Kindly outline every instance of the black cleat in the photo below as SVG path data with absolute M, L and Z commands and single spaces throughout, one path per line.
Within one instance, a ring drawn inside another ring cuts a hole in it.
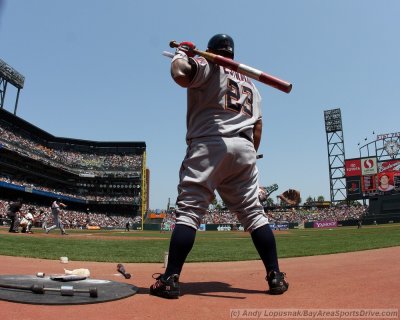
M 150 288 L 150 294 L 153 295 L 169 299 L 178 299 L 180 294 L 179 280 L 179 276 L 178 274 L 174 274 L 165 279 L 163 274 L 158 274 L 158 277 L 154 277 L 158 273 L 154 274 L 153 275 L 153 278 L 157 280 Z
M 288 290 L 289 284 L 285 279 L 286 274 L 282 272 L 270 271 L 266 278 L 269 286 L 269 290 L 268 293 L 273 295 L 277 295 L 282 294 L 286 291 Z

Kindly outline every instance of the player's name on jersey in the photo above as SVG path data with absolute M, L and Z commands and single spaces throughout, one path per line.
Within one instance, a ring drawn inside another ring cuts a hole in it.
M 227 68 L 223 68 L 226 75 L 227 74 L 228 74 L 232 76 L 236 79 L 240 81 L 243 81 L 248 83 L 251 84 L 251 83 L 250 79 L 246 76 L 235 71 L 231 70 Z

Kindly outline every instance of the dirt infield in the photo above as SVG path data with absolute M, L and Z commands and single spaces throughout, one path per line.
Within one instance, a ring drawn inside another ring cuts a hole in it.
M 0 307 L 3 319 L 67 320 L 82 319 L 88 320 L 119 319 L 243 319 L 252 309 L 259 309 L 264 317 L 277 309 L 300 309 L 306 313 L 314 309 L 400 309 L 399 291 L 400 247 L 322 256 L 280 259 L 281 269 L 287 273 L 290 286 L 289 291 L 281 296 L 271 296 L 264 293 L 266 289 L 262 261 L 203 263 L 189 263 L 185 265 L 181 278 L 181 286 L 182 296 L 177 300 L 166 300 L 148 295 L 148 288 L 153 282 L 151 274 L 164 271 L 162 264 L 144 264 L 128 263 L 124 264 L 127 271 L 133 274 L 133 278 L 126 280 L 116 272 L 116 263 L 85 262 L 71 261 L 67 264 L 62 264 L 58 261 L 15 257 L 0 256 L 0 274 L 34 274 L 38 272 L 59 273 L 64 269 L 88 268 L 91 272 L 91 278 L 106 279 L 134 284 L 141 289 L 137 295 L 120 300 L 97 304 L 66 306 L 42 306 L 0 301 Z M 259 313 L 251 317 L 246 317 L 251 319 L 260 318 Z M 283 317 L 288 320 L 296 317 Z

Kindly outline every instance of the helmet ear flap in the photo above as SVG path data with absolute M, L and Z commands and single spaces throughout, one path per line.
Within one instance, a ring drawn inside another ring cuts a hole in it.
M 215 52 L 223 56 L 228 57 L 233 59 L 234 55 L 234 42 L 232 38 L 229 35 L 225 34 L 216 34 L 209 40 L 208 44 L 208 48 L 211 51 Z

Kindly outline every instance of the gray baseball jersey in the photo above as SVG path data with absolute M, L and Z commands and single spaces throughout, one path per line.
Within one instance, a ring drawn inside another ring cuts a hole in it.
M 60 207 L 58 203 L 56 202 L 58 201 L 54 201 L 51 206 L 52 213 L 54 217 L 59 215 L 60 211 Z
M 193 59 L 197 66 L 197 71 L 192 81 L 189 86 L 188 93 L 187 132 L 187 140 L 195 138 L 207 136 L 223 136 L 228 137 L 237 135 L 241 132 L 252 138 L 254 123 L 261 118 L 261 98 L 257 89 L 248 77 L 215 64 L 208 63 L 208 61 L 202 57 L 197 57 Z
M 51 206 L 51 209 L 53 217 L 53 221 L 54 225 L 48 228 L 46 226 L 46 233 L 58 227 L 60 228 L 62 234 L 66 234 L 63 224 L 60 218 L 61 209 L 60 208 L 60 204 L 56 201 L 54 201 Z

